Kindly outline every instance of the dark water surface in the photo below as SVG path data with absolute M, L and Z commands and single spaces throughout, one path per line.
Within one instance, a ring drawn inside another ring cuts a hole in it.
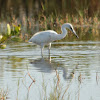
M 64 96 L 64 100 L 100 100 L 100 41 L 95 41 L 97 42 L 91 41 L 85 41 L 87 42 L 81 41 L 75 41 L 73 42 L 56 42 L 52 43 L 51 54 L 50 58 L 49 56 L 48 58 L 48 51 L 47 47 L 45 47 L 43 52 L 44 54 L 44 58 L 41 58 L 41 54 L 40 47 L 33 44 L 25 43 L 13 44 L 7 45 L 7 49 L 0 49 L 0 87 L 7 90 L 7 86 L 9 92 L 8 96 L 10 100 L 17 100 L 15 99 L 22 100 L 44 100 L 45 97 L 49 98 L 50 97 L 50 93 L 53 92 L 54 84 L 55 84 L 54 80 L 55 80 L 57 75 L 55 74 L 59 73 L 60 83 L 62 88 L 61 93 L 62 96 L 67 86 L 68 88 Z M 43 87 L 43 83 L 46 87 L 46 95 L 43 88 Z M 31 80 L 35 78 L 35 83 Z

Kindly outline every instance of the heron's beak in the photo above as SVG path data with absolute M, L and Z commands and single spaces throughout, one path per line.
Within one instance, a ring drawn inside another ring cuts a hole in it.
M 77 38 L 79 38 L 75 31 L 73 31 L 73 32 Z

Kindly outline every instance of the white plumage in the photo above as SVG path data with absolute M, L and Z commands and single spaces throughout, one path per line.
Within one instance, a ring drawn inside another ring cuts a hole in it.
M 30 42 L 34 43 L 41 46 L 41 55 L 43 56 L 42 50 L 43 50 L 44 45 L 49 45 L 49 52 L 50 54 L 51 42 L 52 42 L 56 40 L 58 40 L 62 39 L 66 36 L 67 32 L 66 28 L 67 28 L 73 32 L 76 36 L 78 38 L 79 38 L 75 31 L 73 27 L 70 23 L 66 23 L 64 24 L 63 24 L 61 28 L 62 32 L 62 34 L 58 34 L 58 33 L 52 30 L 48 30 L 35 33 L 31 38 L 29 41 Z
M 30 42 L 37 43 L 35 44 L 41 45 L 41 43 L 43 43 L 47 44 L 54 40 L 55 40 L 55 38 L 57 34 L 55 31 L 51 30 L 46 30 L 48 31 L 44 31 L 38 32 L 32 36 L 32 38 L 28 41 Z

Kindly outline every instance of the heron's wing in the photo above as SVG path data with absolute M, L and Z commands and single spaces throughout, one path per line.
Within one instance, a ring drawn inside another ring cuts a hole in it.
M 52 42 L 54 37 L 56 37 L 54 36 L 58 34 L 54 31 L 52 30 L 48 30 L 46 31 L 37 32 L 34 36 L 33 34 L 33 37 L 28 41 L 33 42 L 38 44 L 41 43 L 47 43 Z

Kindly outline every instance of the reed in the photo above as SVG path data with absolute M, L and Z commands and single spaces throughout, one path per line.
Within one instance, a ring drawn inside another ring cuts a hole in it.
M 80 38 L 78 39 L 81 40 L 99 40 L 98 36 L 99 37 L 100 36 L 99 31 L 100 33 L 100 22 L 98 18 L 99 17 L 95 17 L 91 18 L 93 17 L 84 18 L 83 16 L 79 17 L 72 15 L 71 16 L 67 14 L 64 18 L 60 16 L 54 17 L 55 18 L 51 17 L 54 15 L 49 15 L 51 16 L 47 17 L 46 16 L 42 14 L 43 15 L 39 15 L 39 17 L 35 22 L 35 19 L 33 18 L 23 18 L 23 22 L 21 24 L 21 21 L 18 19 L 11 21 L 13 23 L 7 24 L 7 27 L 3 27 L 5 31 L 6 30 L 7 30 L 5 34 L 5 32 L 1 32 L 2 39 L 0 39 L 0 44 L 6 42 L 8 42 L 8 40 L 15 41 L 15 42 L 19 42 L 23 41 L 27 42 L 30 37 L 35 33 L 39 31 L 50 30 L 54 30 L 58 32 L 59 33 L 61 33 L 61 25 L 64 23 L 69 22 L 67 23 L 72 23 L 76 31 Z M 69 41 L 76 40 L 76 39 L 73 35 L 73 34 L 67 34 L 69 35 L 65 38 L 59 41 L 67 41 L 65 40 Z M 9 38 L 13 36 L 14 36 L 16 37 L 13 38 Z M 1 30 L 3 30 L 2 28 L 1 26 Z M 19 20 L 19 22 L 17 21 Z M 2 23 L 1 25 L 3 25 Z M 19 25 L 20 23 L 20 27 Z M 10 31 L 11 29 L 11 33 Z M 70 31 L 68 32 L 70 33 Z
M 42 91 L 43 89 L 42 97 L 45 97 L 40 99 L 45 100 L 64 100 L 65 97 L 68 97 L 68 98 L 66 99 L 70 100 L 68 99 L 69 97 L 68 94 L 68 89 L 69 89 L 71 84 L 74 77 L 73 76 L 69 83 L 65 86 L 64 87 L 63 89 L 63 85 L 60 80 L 59 72 L 56 70 L 55 69 L 56 77 L 54 79 L 52 87 L 51 85 L 51 90 L 49 94 L 47 94 L 47 87 L 48 87 L 45 83 L 43 79 L 43 82 L 42 89 L 43 87 Z
M 8 89 L 4 90 L 5 89 L 0 89 L 0 100 L 7 100 L 8 98 Z

